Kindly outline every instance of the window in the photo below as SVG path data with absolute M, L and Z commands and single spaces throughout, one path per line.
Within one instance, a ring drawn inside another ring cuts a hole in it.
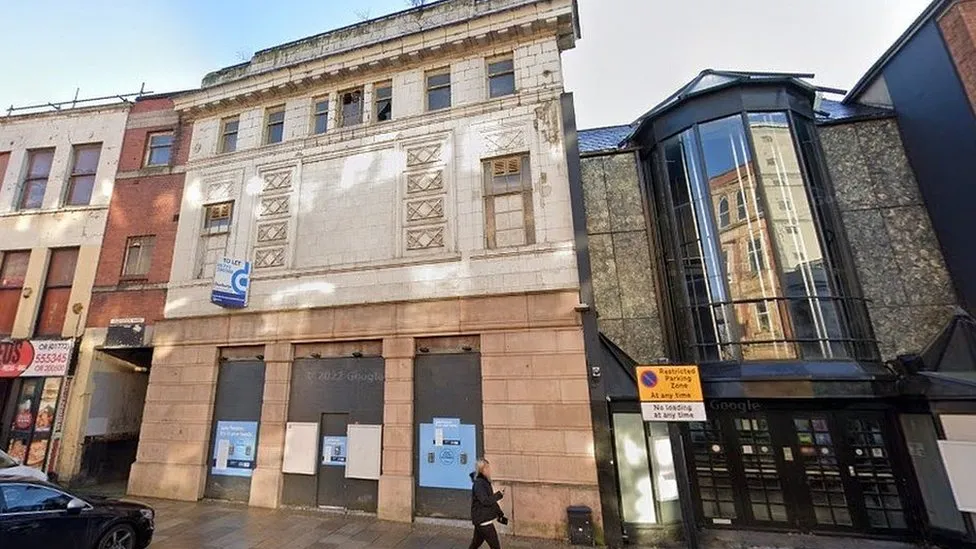
M 52 164 L 55 149 L 33 150 L 28 152 L 28 172 L 22 187 L 17 209 L 23 210 L 36 209 L 41 208 Z
M 722 248 L 722 260 L 725 267 L 727 280 L 731 283 L 734 279 L 735 271 L 733 262 L 734 252 L 734 248 L 727 248 Z
M 730 224 L 730 219 L 729 202 L 728 198 L 723 196 L 719 201 L 718 207 L 719 221 L 719 227 L 722 228 L 728 227 Z
M 451 107 L 451 77 L 449 68 L 445 68 L 435 71 L 428 72 L 426 76 L 427 100 L 427 111 L 433 111 Z
M 10 152 L 0 152 L 0 188 L 2 188 L 5 175 L 7 169 L 10 156 Z
M 56 511 L 65 510 L 72 498 L 64 493 L 42 486 L 19 484 L 5 484 L 0 487 L 0 502 L 3 502 L 3 507 L 0 511 L 5 514 Z
M 325 133 L 328 129 L 329 101 L 330 100 L 322 98 L 314 101 L 313 108 L 313 132 L 315 135 Z
M 278 106 L 267 110 L 265 128 L 265 136 L 264 143 L 269 144 L 280 143 L 283 139 L 283 135 L 285 112 L 285 106 Z
M 230 118 L 223 119 L 221 123 L 220 150 L 221 153 L 236 152 L 239 124 L 239 117 L 235 116 Z
M 750 268 L 755 273 L 759 273 L 766 268 L 764 254 L 762 239 L 760 238 L 751 238 L 748 242 L 748 252 Z
M 233 201 L 214 204 L 205 206 L 204 228 L 207 232 L 214 233 L 228 231 L 231 223 L 233 210 Z
M 515 92 L 515 84 L 514 61 L 510 54 L 509 56 L 492 59 L 488 61 L 488 75 L 489 97 L 494 98 L 514 94 Z
M 388 121 L 392 119 L 392 107 L 393 93 L 392 82 L 388 81 L 374 85 L 375 120 L 378 122 Z
M 499 248 L 531 244 L 535 242 L 531 179 L 529 171 L 529 157 L 525 155 L 518 155 L 484 161 L 485 196 L 486 202 L 486 235 L 488 248 Z
M 760 301 L 755 303 L 754 304 L 754 314 L 756 321 L 757 330 L 763 332 L 769 332 L 771 329 L 771 325 L 770 312 L 766 301 Z
M 0 256 L 0 337 L 7 336 L 12 333 L 14 322 L 21 298 L 22 290 L 26 275 L 31 253 L 28 249 L 24 251 L 13 251 L 3 252 Z
M 736 193 L 737 218 L 740 220 L 745 220 L 747 217 L 747 206 L 744 194 L 741 190 Z
M 339 124 L 342 127 L 348 127 L 357 125 L 362 123 L 363 119 L 363 92 L 361 88 L 349 90 L 339 94 L 341 106 L 341 116 Z
M 73 151 L 73 163 L 66 196 L 66 204 L 70 206 L 89 205 L 94 188 L 95 179 L 101 148 L 101 143 L 92 145 L 76 146 Z
M 799 229 L 796 225 L 790 224 L 784 227 L 785 230 L 787 234 L 795 235 L 799 234 Z
M 149 273 L 154 245 L 155 236 L 149 235 L 145 236 L 129 237 L 127 241 L 122 274 L 123 278 L 144 278 Z
M 78 256 L 78 248 L 52 249 L 38 316 L 36 331 L 36 336 L 61 336 L 69 304 L 70 294 Z
M 174 139 L 174 132 L 149 133 L 147 145 L 147 154 L 145 164 L 147 166 L 166 166 L 170 164 L 172 148 Z

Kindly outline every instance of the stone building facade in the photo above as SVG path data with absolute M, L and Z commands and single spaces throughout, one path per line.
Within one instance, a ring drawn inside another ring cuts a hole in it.
M 10 116 L 0 119 L 0 310 L 0 447 L 32 467 L 54 471 L 62 444 L 64 417 L 74 361 L 90 309 L 94 280 L 114 179 L 118 166 L 128 105 L 69 108 L 60 111 Z
M 561 54 L 577 37 L 575 6 L 570 0 L 508 0 L 489 2 L 445 1 L 258 52 L 250 62 L 207 75 L 201 89 L 173 97 L 175 109 L 192 129 L 164 318 L 155 325 L 153 358 L 137 457 L 129 481 L 129 493 L 193 500 L 204 496 L 237 499 L 256 506 L 330 506 L 376 512 L 381 518 L 408 521 L 416 517 L 467 518 L 468 487 L 453 477 L 481 454 L 491 460 L 516 535 L 563 537 L 566 505 L 586 504 L 599 511 L 586 366 L 583 346 L 563 122 Z M 326 437 L 315 451 L 357 452 L 352 441 L 364 425 L 382 426 L 378 476 L 344 478 L 325 455 L 311 473 L 297 473 L 290 465 L 288 433 L 305 425 Z M 210 302 L 215 266 L 226 257 L 251 262 L 247 307 L 232 312 Z M 461 454 L 423 434 L 435 425 L 460 431 Z M 227 474 L 228 455 L 247 451 L 247 471 Z M 252 429 L 232 451 L 222 436 L 230 428 Z

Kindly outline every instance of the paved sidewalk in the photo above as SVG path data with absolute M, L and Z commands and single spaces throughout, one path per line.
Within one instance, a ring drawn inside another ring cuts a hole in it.
M 286 509 L 271 510 L 251 508 L 241 505 L 212 502 L 195 503 L 131 498 L 152 505 L 156 510 L 156 533 L 150 549 L 278 549 L 284 547 L 291 549 L 466 549 L 470 540 L 471 530 L 423 524 L 404 524 L 381 521 L 372 517 Z M 567 544 L 531 539 L 505 537 L 502 544 L 505 549 L 521 549 L 568 548 Z

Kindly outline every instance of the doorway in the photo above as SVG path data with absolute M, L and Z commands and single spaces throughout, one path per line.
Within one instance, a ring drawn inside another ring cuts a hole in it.
M 686 449 L 690 459 L 690 474 L 700 517 L 710 527 L 725 526 L 806 531 L 900 535 L 908 530 L 904 485 L 899 479 L 897 460 L 892 455 L 893 429 L 882 411 L 805 411 L 791 410 L 750 413 L 711 412 L 709 421 L 690 423 Z
M 209 452 L 209 460 L 204 497 L 208 498 L 242 502 L 249 501 L 252 471 L 256 466 L 258 442 L 258 434 L 264 391 L 265 365 L 263 361 L 244 359 L 222 359 L 219 365 Z

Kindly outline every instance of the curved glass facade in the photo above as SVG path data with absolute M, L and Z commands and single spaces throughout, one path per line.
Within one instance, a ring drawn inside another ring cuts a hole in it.
M 800 143 L 805 151 L 815 146 L 807 126 L 798 129 L 790 112 L 759 112 L 739 114 L 698 124 L 660 143 L 654 151 L 657 205 L 661 221 L 670 297 L 679 321 L 675 331 L 685 359 L 701 362 L 728 360 L 798 360 L 875 359 L 869 339 L 855 334 L 857 323 L 850 320 L 863 312 L 863 303 L 842 293 L 843 284 L 832 263 L 823 235 L 834 235 L 820 213 L 821 179 L 813 159 L 804 159 L 796 144 Z

